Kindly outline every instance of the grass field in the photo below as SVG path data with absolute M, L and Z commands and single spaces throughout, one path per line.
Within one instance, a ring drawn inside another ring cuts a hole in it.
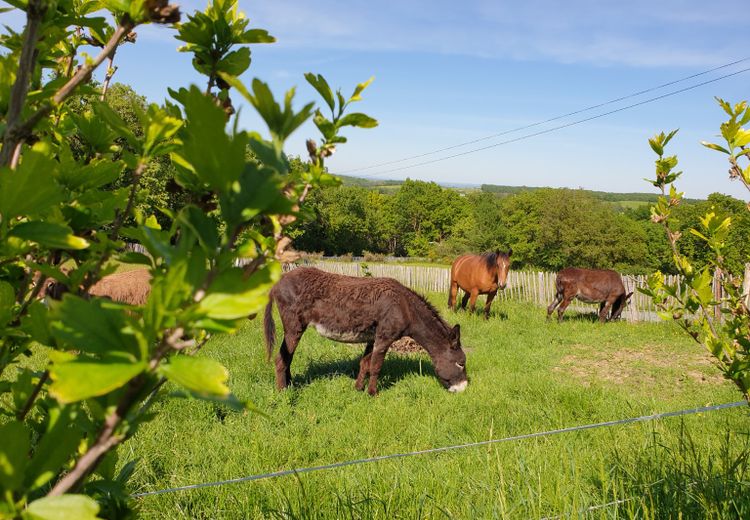
M 164 398 L 156 405 L 159 415 L 120 450 L 122 462 L 140 458 L 133 483 L 136 492 L 386 454 L 478 441 L 570 426 L 738 400 L 740 395 L 722 378 L 699 348 L 671 324 L 599 324 L 575 313 L 562 324 L 545 322 L 542 309 L 520 304 L 497 304 L 491 320 L 446 311 L 443 294 L 431 298 L 449 321 L 461 323 L 470 383 L 464 394 L 450 394 L 436 381 L 427 355 L 389 353 L 381 374 L 380 393 L 375 399 L 353 389 L 354 369 L 362 347 L 333 343 L 308 330 L 302 340 L 293 365 L 294 387 L 281 393 L 274 391 L 272 367 L 265 362 L 260 323 L 250 321 L 237 336 L 214 338 L 201 354 L 220 360 L 230 369 L 234 393 L 253 402 L 268 415 L 232 413 L 215 404 Z M 137 505 L 144 518 L 411 518 L 747 518 L 750 513 L 747 459 L 748 409 L 738 408 L 711 413 L 558 435 L 278 478 L 140 498 Z M 627 501 L 585 512 L 586 508 L 619 500 Z

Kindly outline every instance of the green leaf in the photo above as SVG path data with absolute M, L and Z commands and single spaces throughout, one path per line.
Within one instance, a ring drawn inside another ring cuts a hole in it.
M 11 320 L 13 316 L 13 311 L 16 301 L 15 292 L 13 288 L 9 283 L 0 280 L 0 328 Z
M 234 76 L 238 76 L 244 72 L 249 68 L 251 61 L 251 57 L 250 48 L 244 47 L 231 52 L 218 62 L 216 66 L 216 70 Z
M 235 39 L 235 43 L 246 44 L 273 43 L 276 42 L 276 38 L 270 35 L 266 30 L 260 29 L 250 29 L 252 30 L 245 31 L 239 38 Z
M 363 82 L 358 84 L 349 100 L 351 102 L 360 101 L 361 97 L 360 95 L 362 91 L 366 88 L 375 80 L 374 76 Z
M 51 151 L 41 143 L 37 143 L 34 147 L 23 154 L 23 159 L 15 171 L 8 168 L 0 168 L 0 214 L 4 220 L 9 221 L 18 216 L 44 213 L 64 198 L 63 193 L 52 175 L 58 165 L 51 157 Z
M 350 126 L 362 128 L 373 128 L 378 126 L 378 121 L 362 113 L 351 113 L 346 115 L 337 122 L 338 127 L 346 126 Z
M 75 495 L 70 494 L 58 496 L 41 498 L 31 502 L 22 515 L 24 520 L 67 520 L 71 519 L 82 520 L 96 520 L 100 518 L 97 515 L 100 509 L 96 501 L 89 497 L 82 495 Z
M 207 295 L 199 302 L 198 310 L 213 319 L 224 320 L 241 318 L 260 311 L 268 301 L 268 292 L 272 286 L 281 277 L 281 268 L 278 262 L 271 262 L 246 279 L 242 269 L 236 268 L 224 272 L 211 284 Z
M 50 394 L 61 403 L 70 403 L 79 401 L 89 398 L 104 395 L 120 388 L 147 368 L 147 364 L 143 362 L 129 362 L 123 357 L 110 357 L 98 361 L 82 357 L 71 361 L 59 363 L 53 363 L 50 369 L 50 376 L 53 382 L 49 389 Z
M 319 74 L 317 76 L 312 73 L 305 73 L 304 76 L 310 85 L 314 87 L 316 90 L 323 98 L 332 111 L 335 109 L 335 104 L 332 91 L 329 85 L 323 76 Z
M 54 418 L 55 412 L 50 413 L 49 421 L 50 425 L 35 448 L 33 457 L 26 471 L 25 483 L 31 489 L 37 489 L 62 472 L 64 465 L 77 454 L 77 448 L 85 431 L 76 425 L 74 420 L 77 410 L 72 410 L 70 406 L 55 410 L 58 416 Z
M 139 264 L 146 265 L 150 267 L 153 266 L 153 262 L 150 257 L 141 253 L 133 252 L 128 251 L 117 256 L 117 258 L 120 262 L 128 264 Z
M 117 351 L 137 355 L 141 352 L 133 335 L 125 333 L 126 322 L 122 312 L 116 310 L 104 308 L 100 299 L 85 300 L 77 296 L 66 294 L 61 302 L 53 310 L 53 317 L 56 321 L 52 325 L 52 332 L 54 337 L 81 351 L 101 355 Z
M 198 395 L 205 394 L 217 396 L 226 396 L 231 392 L 225 384 L 229 376 L 227 369 L 216 361 L 206 358 L 200 358 L 178 355 L 171 358 L 168 364 L 163 365 L 159 368 L 159 372 L 173 382 Z
M 63 168 L 59 175 L 60 182 L 70 189 L 77 189 L 82 190 L 98 188 L 106 184 L 114 182 L 120 175 L 125 167 L 124 163 L 117 161 L 112 161 L 105 159 L 95 160 L 86 165 L 79 165 L 74 162 L 75 166 Z
M 51 249 L 60 249 L 79 250 L 89 248 L 89 242 L 81 237 L 74 236 L 72 230 L 67 226 L 50 222 L 34 221 L 20 223 L 10 230 L 9 235 L 34 242 Z
M 35 301 L 29 305 L 25 316 L 22 317 L 21 324 L 21 329 L 25 332 L 35 341 L 43 345 L 53 345 L 53 340 L 50 329 L 48 314 L 48 309 L 41 301 Z
M 213 256 L 219 246 L 220 241 L 217 229 L 217 224 L 201 210 L 194 206 L 187 206 L 178 214 L 178 221 L 190 229 L 196 236 L 201 246 L 209 257 Z
M 3 490 L 14 491 L 20 489 L 28 459 L 28 455 L 30 448 L 29 433 L 24 425 L 18 422 L 10 422 L 0 427 L 0 461 L 0 486 Z
M 711 143 L 705 141 L 701 141 L 701 144 L 706 147 L 711 149 L 717 151 L 730 155 L 729 151 L 723 147 L 717 144 Z

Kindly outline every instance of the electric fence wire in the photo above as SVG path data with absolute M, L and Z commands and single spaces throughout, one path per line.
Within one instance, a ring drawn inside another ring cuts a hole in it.
M 526 439 L 542 437 L 597 428 L 656 420 L 672 417 L 703 413 L 748 405 L 746 401 L 736 402 L 654 414 L 630 418 L 576 426 L 558 429 L 474 442 L 463 444 L 433 448 L 401 453 L 396 453 L 314 466 L 270 472 L 223 480 L 186 485 L 132 494 L 133 499 L 156 495 L 254 481 L 327 470 L 382 461 L 483 446 L 500 443 Z

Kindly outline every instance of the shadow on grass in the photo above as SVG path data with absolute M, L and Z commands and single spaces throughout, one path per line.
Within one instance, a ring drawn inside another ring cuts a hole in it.
M 428 376 L 434 376 L 434 370 L 430 361 L 426 360 L 415 354 L 404 354 L 390 352 L 386 356 L 378 380 L 378 391 L 386 390 L 405 377 L 412 374 L 420 374 Z M 319 379 L 324 379 L 336 376 L 345 376 L 352 379 L 352 387 L 359 370 L 360 356 L 355 359 L 346 359 L 323 361 L 312 361 L 303 374 L 293 375 L 293 385 L 297 388 L 302 388 Z
M 463 309 L 460 307 L 448 311 L 449 315 L 451 314 L 465 313 L 469 315 L 483 316 L 484 312 L 483 306 L 478 306 L 473 312 L 467 308 L 468 309 Z M 502 310 L 496 310 L 493 306 L 490 311 L 490 315 L 489 320 L 496 319 L 503 321 L 508 320 L 508 315 L 506 311 Z

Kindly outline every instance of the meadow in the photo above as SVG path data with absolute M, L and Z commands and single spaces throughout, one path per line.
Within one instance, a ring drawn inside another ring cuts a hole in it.
M 470 442 L 739 400 L 735 387 L 720 377 L 706 354 L 671 323 L 595 323 L 589 315 L 571 313 L 562 324 L 545 321 L 542 308 L 512 302 L 497 303 L 489 322 L 476 315 L 448 312 L 442 294 L 430 298 L 450 323 L 461 323 L 470 383 L 464 394 L 450 394 L 436 381 L 428 355 L 388 353 L 381 376 L 377 398 L 353 390 L 355 369 L 363 347 L 334 343 L 309 330 L 304 335 L 292 366 L 294 387 L 281 393 L 274 389 L 272 366 L 266 362 L 259 319 L 247 323 L 236 336 L 214 337 L 199 354 L 219 359 L 231 372 L 230 386 L 239 397 L 251 400 L 265 415 L 232 412 L 219 405 L 192 400 L 158 398 L 158 415 L 119 450 L 121 463 L 139 458 L 131 490 L 138 492 L 347 460 Z M 748 411 L 744 407 L 679 418 L 590 430 L 270 479 L 138 498 L 136 507 L 144 518 L 280 518 L 288 519 L 357 518 L 747 518 L 750 513 L 748 486 Z

